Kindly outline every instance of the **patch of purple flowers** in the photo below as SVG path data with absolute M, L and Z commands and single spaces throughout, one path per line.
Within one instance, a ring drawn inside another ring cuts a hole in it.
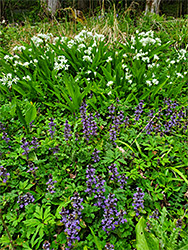
M 47 190 L 48 191 L 52 194 L 56 192 L 55 191 L 54 188 L 55 190 L 54 184 L 58 182 L 57 181 L 53 181 L 53 177 L 52 174 L 49 174 L 49 181 L 45 184 L 48 185 Z
M 20 208 L 24 208 L 23 207 L 28 205 L 29 204 L 34 202 L 35 200 L 32 194 L 28 192 L 24 195 L 23 196 L 19 196 L 18 199 L 17 203 L 21 204 L 20 205 Z
M 97 203 L 94 204 L 94 206 L 97 206 L 102 208 L 106 207 L 103 204 L 103 202 L 105 198 L 104 194 L 105 190 L 104 186 L 105 182 L 105 180 L 103 180 L 102 176 L 98 175 L 96 179 L 97 179 L 96 190 L 97 188 L 96 193 L 97 194 L 93 197 L 97 199 Z
M 43 245 L 43 249 L 46 250 L 50 250 L 50 245 L 52 245 L 48 242 L 50 241 L 45 241 Z M 52 248 L 52 250 L 53 250 L 53 249 Z
M 95 187 L 92 186 L 96 185 L 95 170 L 91 165 L 88 165 L 87 167 L 86 174 L 87 182 L 86 180 L 87 187 L 88 188 L 84 191 L 90 195 L 92 195 L 93 192 L 94 194 L 96 190 Z
M 137 187 L 137 189 L 136 187 L 137 191 L 133 196 L 134 203 L 131 205 L 133 206 L 136 213 L 136 216 L 139 216 L 139 210 L 140 208 L 144 208 L 144 198 L 143 200 L 144 196 L 144 193 L 143 193 L 141 188 Z
M 6 183 L 7 179 L 8 181 L 8 176 L 10 176 L 10 173 L 7 173 L 7 169 L 2 166 L 0 166 L 0 175 L 3 179 L 3 183 Z
M 114 245 L 110 244 L 112 243 L 107 243 L 105 246 L 105 250 L 114 250 Z
M 54 123 L 54 119 L 52 118 L 48 119 L 50 120 L 50 123 L 48 123 L 50 129 L 48 130 L 51 136 L 51 139 L 53 139 L 56 129 L 56 127 L 55 129 L 56 123 Z
M 89 141 L 89 139 L 92 135 L 93 136 L 97 135 L 97 124 L 94 119 L 92 113 L 88 115 L 87 114 L 87 108 L 86 110 L 87 104 L 84 102 L 86 101 L 83 101 L 80 108 L 80 113 L 82 120 L 81 119 L 82 123 L 84 136 L 87 141 Z
M 134 112 L 135 120 L 135 121 L 139 121 L 140 117 L 143 112 L 143 107 L 144 103 L 143 100 L 141 100 L 137 107 L 135 109 L 135 114 Z
M 74 244 L 76 240 L 80 241 L 80 236 L 79 238 L 78 234 L 81 228 L 80 227 L 81 211 L 83 208 L 82 204 L 83 200 L 79 195 L 77 192 L 75 192 L 73 197 L 71 198 L 73 207 L 74 209 L 72 213 L 69 213 L 69 210 L 67 210 L 64 208 L 63 207 L 60 213 L 62 215 L 62 219 L 61 222 L 64 223 L 65 227 L 65 230 L 64 230 L 67 234 L 67 240 L 68 248 L 65 249 L 67 250 L 72 249 Z
M 92 152 L 93 157 L 92 158 L 95 163 L 100 161 L 100 158 L 98 154 L 101 152 L 96 149 L 95 148 L 93 154 Z

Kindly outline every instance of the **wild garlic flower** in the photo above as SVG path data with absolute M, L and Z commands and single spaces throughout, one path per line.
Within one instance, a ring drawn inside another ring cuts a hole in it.
M 15 46 L 13 49 L 14 52 L 16 50 L 21 51 L 26 49 L 26 47 L 24 46 Z
M 31 78 L 28 74 L 27 76 L 25 76 L 21 79 L 28 81 L 26 80 L 30 81 L 31 79 Z
M 84 55 L 83 57 L 83 61 L 88 61 L 92 63 L 92 58 L 90 56 Z
M 55 57 L 54 70 L 60 70 L 65 69 L 63 70 L 68 70 L 68 69 L 70 65 L 67 64 L 67 60 L 68 61 L 65 57 L 66 56 L 60 55 L 62 56 L 58 56 L 56 59 Z
M 113 81 L 109 81 L 106 85 L 109 87 L 111 87 L 113 85 Z
M 111 56 L 109 56 L 106 61 L 107 63 L 113 60 Z
M 17 77 L 13 77 L 11 73 L 9 73 L 1 79 L 0 78 L 0 82 L 4 85 L 8 85 L 6 86 L 11 87 L 13 83 L 14 84 L 18 84 L 17 83 L 20 79 Z

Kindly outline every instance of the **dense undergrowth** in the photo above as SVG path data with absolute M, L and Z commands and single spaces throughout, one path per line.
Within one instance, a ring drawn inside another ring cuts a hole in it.
M 1 163 L 0 170 L 0 246 L 12 249 L 132 249 L 173 249 L 186 250 L 188 247 L 187 180 L 188 152 L 187 104 L 188 102 L 187 35 L 184 29 L 186 21 L 175 21 L 182 29 L 172 30 L 171 23 L 166 24 L 162 17 L 143 17 L 142 26 L 134 27 L 129 19 L 121 23 L 121 17 L 110 16 L 98 18 L 94 26 L 79 28 L 80 32 L 70 36 L 55 31 L 35 34 L 28 41 L 12 46 L 9 51 L 1 49 L 2 58 L 0 80 L 0 131 L 1 135 L 0 156 Z

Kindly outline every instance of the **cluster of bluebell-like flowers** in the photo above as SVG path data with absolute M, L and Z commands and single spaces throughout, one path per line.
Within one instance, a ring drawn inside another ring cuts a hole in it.
M 0 177 L 3 178 L 3 183 L 6 183 L 8 179 L 8 176 L 10 176 L 10 173 L 7 172 L 7 169 L 2 166 L 0 166 Z
M 53 181 L 53 177 L 52 174 L 49 174 L 49 179 L 47 183 L 45 184 L 48 185 L 47 190 L 49 192 L 52 194 L 55 193 L 55 189 L 54 191 L 55 187 L 54 184 L 58 182 L 57 181 Z
M 102 229 L 107 232 L 107 234 L 111 233 L 109 232 L 115 229 L 116 227 L 117 226 L 126 222 L 128 221 L 124 218 L 124 216 L 126 213 L 125 211 L 121 210 L 118 212 L 116 208 L 117 204 L 117 199 L 116 199 L 114 194 L 110 193 L 108 196 L 108 198 L 104 200 L 104 213 L 102 221 Z
M 144 206 L 144 195 L 145 195 L 141 188 L 137 187 L 137 189 L 136 187 L 137 191 L 133 196 L 134 203 L 131 205 L 133 206 L 136 213 L 136 216 L 139 216 L 139 209 L 142 208 L 143 210 Z
M 126 180 L 129 178 L 124 174 L 120 175 L 116 166 L 117 165 L 113 163 L 109 166 L 108 166 L 110 178 L 111 181 L 113 181 L 117 180 L 118 183 L 120 183 L 120 188 L 123 189 L 125 184 L 128 182 Z
M 26 155 L 28 161 L 29 157 L 29 153 L 31 149 L 37 149 L 39 146 L 39 144 L 36 137 L 32 137 L 32 141 L 31 142 L 27 141 L 25 137 L 24 136 L 21 140 L 22 146 L 21 144 L 21 148 L 25 151 L 21 154 L 24 155 Z
M 183 117 L 187 116 L 186 115 L 186 110 L 182 107 L 178 112 L 177 107 L 179 107 L 179 105 L 175 100 L 174 102 L 170 99 L 165 98 L 164 101 L 164 107 L 159 107 L 158 113 L 157 111 L 155 114 L 154 110 L 150 110 L 148 114 L 149 119 L 145 128 L 147 134 L 151 134 L 152 133 L 157 134 L 159 133 L 161 137 L 173 131 L 174 128 L 183 128 L 184 133 L 187 129 L 187 123 L 185 122 L 183 127 L 182 125 Z
M 20 195 L 18 198 L 17 204 L 18 202 L 20 206 L 20 208 L 24 208 L 23 207 L 28 205 L 29 204 L 34 202 L 35 200 L 32 194 L 28 192 L 26 194 L 22 196 Z
M 48 123 L 49 127 L 49 130 L 48 130 L 51 136 L 51 139 L 53 139 L 56 129 L 55 125 L 56 127 L 56 123 L 54 123 L 54 119 L 52 118 L 48 119 L 51 121 Z
M 43 249 L 46 250 L 50 250 L 50 245 L 52 245 L 48 242 L 50 241 L 45 241 L 43 245 Z M 53 250 L 52 248 L 51 250 Z
M 68 248 L 65 249 L 67 250 L 72 249 L 73 245 L 77 239 L 79 242 L 80 238 L 79 235 L 78 235 L 81 228 L 80 226 L 81 212 L 82 208 L 83 210 L 82 201 L 83 203 L 83 198 L 80 198 L 78 192 L 75 192 L 73 197 L 71 198 L 73 209 L 73 211 L 71 212 L 63 207 L 60 213 L 60 214 L 62 217 L 61 222 L 65 225 L 65 229 L 64 231 L 67 235 L 67 240 Z
M 92 113 L 91 112 L 88 116 L 87 113 L 87 105 L 84 100 L 80 108 L 80 113 L 82 120 L 81 119 L 82 123 L 84 136 L 87 141 L 89 141 L 89 138 L 92 136 L 96 136 L 97 134 L 97 129 L 98 129 L 96 121 L 95 121 Z

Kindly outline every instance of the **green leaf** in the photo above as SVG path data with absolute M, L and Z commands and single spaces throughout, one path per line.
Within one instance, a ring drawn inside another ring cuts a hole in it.
M 172 170 L 181 176 L 182 178 L 186 183 L 188 186 L 188 181 L 181 171 L 180 171 L 174 167 L 170 167 L 168 168 Z
M 96 245 L 98 250 L 102 250 L 102 248 L 99 240 L 98 237 L 95 236 L 94 232 L 91 227 L 89 227 L 94 238 L 94 241 Z M 147 249 L 146 248 L 146 250 L 147 250 Z
M 16 108 L 17 114 L 19 119 L 25 127 L 28 133 L 28 127 L 26 123 L 25 119 L 19 106 L 17 102 Z
M 177 250 L 187 250 L 188 248 L 188 244 L 184 246 Z
M 134 153 L 135 153 L 132 147 L 126 143 L 122 141 L 118 140 L 115 141 L 118 142 L 126 146 Z
M 35 107 L 32 103 L 31 105 L 27 111 L 26 110 L 25 119 L 26 122 L 29 126 L 29 123 L 35 119 L 36 117 L 37 112 Z
M 25 221 L 22 223 L 26 224 L 26 226 L 30 227 L 34 227 L 39 225 L 40 224 L 42 223 L 37 219 L 29 219 Z
M 159 250 L 159 242 L 157 238 L 152 234 L 147 232 L 145 229 L 145 220 L 142 216 L 136 226 L 136 246 L 137 250 Z

